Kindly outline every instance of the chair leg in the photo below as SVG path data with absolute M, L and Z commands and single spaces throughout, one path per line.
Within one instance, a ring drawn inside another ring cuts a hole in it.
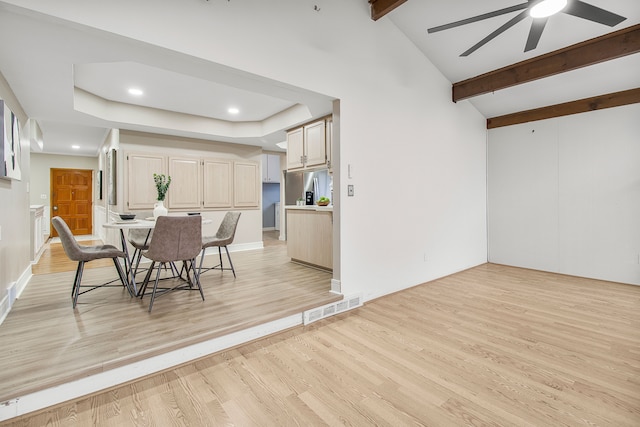
M 131 296 L 135 296 L 133 291 L 130 287 L 129 285 L 128 278 L 125 274 L 124 270 L 123 270 L 118 257 L 113 257 L 115 258 L 112 258 L 120 279 L 124 288 L 128 291 Z
M 142 285 L 141 286 L 138 294 L 140 297 L 142 299 L 146 290 L 151 274 L 155 266 L 156 261 L 152 261 L 152 262 L 148 270 Z
M 71 295 L 72 299 L 73 299 L 75 294 L 77 285 L 78 283 L 78 277 L 80 270 L 80 262 L 79 262 L 77 267 L 72 288 Z
M 222 247 L 218 246 L 219 258 L 220 267 L 221 271 L 224 270 L 223 264 L 222 261 L 221 248 Z
M 155 281 L 154 286 L 151 297 L 149 308 L 149 314 L 152 310 L 152 308 L 154 301 L 158 285 L 161 272 L 161 266 L 159 266 Z
M 195 266 L 196 259 L 194 257 L 194 259 L 190 261 L 190 266 L 193 271 L 194 279 L 197 286 L 201 295 L 201 297 L 203 301 L 205 300 L 202 287 L 200 281 L 199 274 Z M 188 276 L 188 272 L 187 270 L 187 274 Z
M 203 262 L 205 256 L 206 248 L 203 248 L 201 252 L 201 256 L 198 269 L 198 274 L 199 276 L 202 272 L 202 268 Z
M 233 264 L 231 260 L 231 259 L 227 246 L 225 245 L 224 247 L 231 267 L 231 268 L 232 271 L 235 279 L 236 275 Z M 222 265 L 221 268 L 222 270 Z
M 84 261 L 79 261 L 78 266 L 76 274 L 76 279 L 74 285 L 75 293 L 73 297 L 73 308 L 75 309 L 76 307 L 79 294 L 80 285 L 82 278 L 83 271 L 84 265 Z

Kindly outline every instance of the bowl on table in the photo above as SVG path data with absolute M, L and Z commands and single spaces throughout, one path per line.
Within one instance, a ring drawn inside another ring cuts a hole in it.
M 136 216 L 136 214 L 128 213 L 120 213 L 119 216 L 121 220 L 133 220 Z

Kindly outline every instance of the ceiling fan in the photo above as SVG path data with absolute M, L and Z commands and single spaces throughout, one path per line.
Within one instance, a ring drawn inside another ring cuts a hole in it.
M 613 27 L 627 18 L 579 0 L 529 0 L 524 3 L 486 13 L 440 26 L 429 28 L 427 33 L 433 33 L 517 11 L 521 12 L 460 55 L 462 57 L 466 57 L 517 23 L 529 16 L 533 18 L 524 52 L 532 50 L 536 48 L 548 19 L 553 14 L 560 12 Z

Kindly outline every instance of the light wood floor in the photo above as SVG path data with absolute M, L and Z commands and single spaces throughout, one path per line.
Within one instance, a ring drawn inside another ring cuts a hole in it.
M 238 279 L 229 271 L 212 270 L 201 275 L 205 296 L 204 302 L 197 291 L 178 291 L 156 298 L 152 313 L 147 312 L 149 297 L 132 299 L 122 287 L 99 289 L 80 296 L 76 310 L 72 309 L 70 293 L 76 265 L 69 262 L 57 243 L 49 246 L 54 256 L 42 254 L 43 270 L 49 266 L 55 273 L 35 275 L 0 327 L 0 402 L 35 391 L 147 358 L 159 354 L 288 316 L 341 299 L 339 295 L 330 293 L 331 274 L 291 263 L 286 255 L 286 243 L 266 238 L 271 242 L 265 249 L 231 253 Z M 112 261 L 109 266 L 84 270 L 83 284 L 98 283 L 117 277 Z
M 373 301 L 358 309 L 223 352 L 147 378 L 7 423 L 11 427 L 31 425 L 69 426 L 218 426 L 369 425 L 392 426 L 640 426 L 640 287 L 564 276 L 488 264 Z

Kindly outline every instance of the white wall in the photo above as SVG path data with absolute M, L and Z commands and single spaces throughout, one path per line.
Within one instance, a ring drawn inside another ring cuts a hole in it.
M 486 144 L 485 119 L 467 102 L 451 103 L 451 85 L 401 32 L 387 19 L 371 21 L 367 1 L 324 0 L 320 12 L 313 11 L 313 3 L 296 0 L 273 2 L 250 0 L 226 2 L 169 2 L 116 0 L 102 3 L 67 0 L 64 8 L 44 0 L 33 0 L 26 4 L 14 0 L 9 2 L 194 56 L 340 99 L 340 187 L 333 190 L 340 192 L 341 289 L 347 294 L 362 291 L 367 300 L 486 262 Z M 355 185 L 355 197 L 346 197 L 347 184 Z M 352 165 L 353 179 L 347 179 L 347 165 Z
M 640 119 L 640 104 L 621 107 L 490 130 L 488 156 L 488 201 L 489 261 L 493 262 L 566 274 L 634 284 L 640 284 Z
M 51 219 L 50 168 L 85 169 L 94 171 L 93 180 L 94 187 L 92 191 L 94 204 L 98 202 L 97 172 L 98 168 L 98 157 L 72 156 L 38 153 L 31 153 L 31 161 L 32 169 L 30 189 L 30 203 L 33 205 L 44 205 L 45 209 L 45 221 L 44 219 L 45 234 L 50 234 L 51 230 L 50 221 Z M 94 220 L 94 234 L 98 234 L 95 228 L 96 225 Z
M 31 274 L 30 234 L 29 183 L 31 169 L 29 159 L 29 126 L 26 126 L 27 118 L 21 106 L 1 73 L 0 75 L 0 97 L 17 116 L 22 127 L 21 140 L 21 180 L 10 180 L 0 179 L 0 324 L 3 321 L 10 308 L 10 301 L 8 291 L 13 284 L 16 297 L 26 284 Z

